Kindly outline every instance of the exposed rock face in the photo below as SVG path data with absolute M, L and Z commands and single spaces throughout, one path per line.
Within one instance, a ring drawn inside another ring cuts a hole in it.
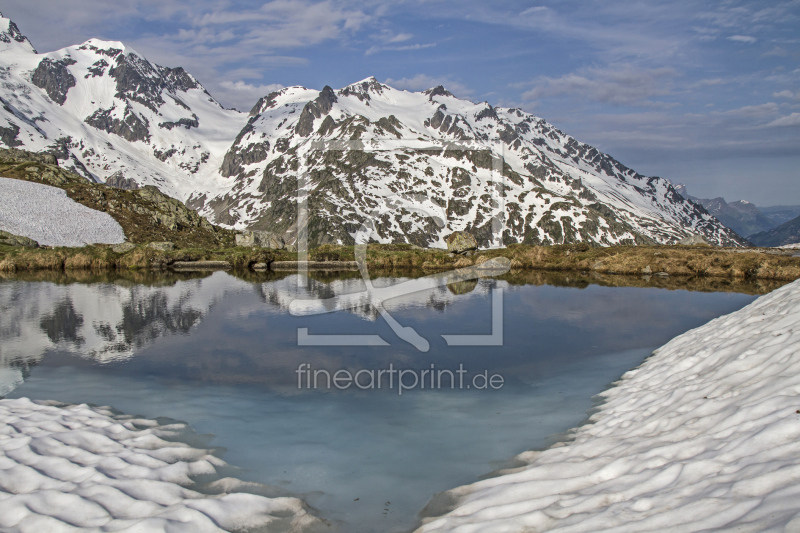
M 700 235 L 691 235 L 681 240 L 678 244 L 683 245 L 709 245 L 709 242 L 705 238 Z
M 126 104 L 121 118 L 115 108 L 107 109 L 100 109 L 85 119 L 86 123 L 98 129 L 112 133 L 132 142 L 139 141 L 149 142 L 150 138 L 149 125 L 147 119 L 137 114 L 131 106 Z
M 245 231 L 236 235 L 235 240 L 237 246 L 266 248 L 271 249 L 283 249 L 285 245 L 283 238 L 270 232 L 262 231 Z
M 314 131 L 313 127 L 314 119 L 326 115 L 330 112 L 333 105 L 338 100 L 334 91 L 330 86 L 325 86 L 314 101 L 307 103 L 300 115 L 295 129 L 295 133 L 301 136 L 306 137 Z
M 474 236 L 466 232 L 461 231 L 453 233 L 446 238 L 447 248 L 449 253 L 464 254 L 471 251 L 477 250 L 478 244 Z
M 34 72 L 31 80 L 34 85 L 45 90 L 50 98 L 55 102 L 61 105 L 66 101 L 67 93 L 71 87 L 76 86 L 76 80 L 67 67 L 70 64 L 74 64 L 74 60 L 53 60 L 49 58 L 44 58 Z
M 186 129 L 195 128 L 199 127 L 199 120 L 196 114 L 192 114 L 192 118 L 182 118 L 177 121 L 159 123 L 158 126 L 165 129 L 170 130 L 175 127 L 183 127 Z
M 0 31 L 0 42 L 8 44 L 15 42 L 26 46 L 36 54 L 36 51 L 31 44 L 25 35 L 22 34 L 14 22 L 9 20 L 8 23 L 8 29 L 5 31 Z
M 135 190 L 139 189 L 138 183 L 134 180 L 129 178 L 125 178 L 122 171 L 118 171 L 107 179 L 105 183 L 108 186 L 120 189 L 129 190 Z
M 122 254 L 126 253 L 131 250 L 133 250 L 136 246 L 135 244 L 128 242 L 122 242 L 124 243 L 117 244 L 112 246 L 111 249 L 113 252 Z
M 147 247 L 157 250 L 164 251 L 171 251 L 175 249 L 175 244 L 171 242 L 167 241 L 163 241 L 161 242 L 153 242 L 148 244 Z
M 250 136 L 255 133 L 252 124 L 252 118 L 236 137 L 230 150 L 225 155 L 220 170 L 220 174 L 225 177 L 230 177 L 236 175 L 242 174 L 244 170 L 243 166 L 264 161 L 267 157 L 270 147 L 269 141 L 257 142 L 250 142 L 243 145 L 243 141 L 248 140 Z
M 39 244 L 34 240 L 27 237 L 15 235 L 5 231 L 0 230 L 0 245 L 19 247 L 25 247 L 38 248 Z
M 10 147 L 22 146 L 23 145 L 22 141 L 18 140 L 17 137 L 19 135 L 20 129 L 15 123 L 9 121 L 8 127 L 0 127 L 0 141 L 7 146 Z

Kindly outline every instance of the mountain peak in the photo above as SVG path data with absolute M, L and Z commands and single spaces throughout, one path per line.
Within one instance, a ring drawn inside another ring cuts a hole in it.
M 441 96 L 454 97 L 454 95 L 446 89 L 445 89 L 443 85 L 439 85 L 437 86 L 423 91 L 429 98 L 429 100 L 432 100 L 434 96 Z
M 382 94 L 383 90 L 388 87 L 381 84 L 374 76 L 370 76 L 370 77 L 353 84 L 347 86 L 339 90 L 338 93 L 341 96 L 354 96 L 363 101 L 368 101 L 371 99 L 370 94 Z
M 12 51 L 37 53 L 33 46 L 27 37 L 23 35 L 14 22 L 9 19 L 2 16 L 0 12 L 0 51 Z

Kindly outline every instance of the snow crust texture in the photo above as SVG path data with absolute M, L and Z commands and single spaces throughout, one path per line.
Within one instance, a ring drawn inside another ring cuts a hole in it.
M 55 187 L 14 179 L 0 178 L 0 229 L 18 235 L 32 238 L 42 245 L 78 247 L 94 243 L 114 244 L 124 242 L 125 237 L 122 227 L 109 214 L 95 210 L 80 204 L 69 198 L 64 190 Z
M 428 507 L 435 510 L 438 502 L 451 510 L 443 516 L 427 519 L 417 533 L 556 531 L 560 532 L 643 531 L 695 532 L 721 529 L 742 532 L 800 532 L 800 303 L 800 280 L 762 297 L 746 307 L 673 339 L 635 370 L 625 373 L 619 385 L 603 393 L 606 402 L 587 424 L 574 431 L 574 440 L 541 452 L 526 452 L 518 457 L 528 464 L 496 477 L 438 495 Z
M 232 493 L 221 489 L 247 485 L 230 478 L 220 479 L 210 486 L 223 494 L 207 495 L 188 489 L 194 476 L 213 475 L 227 464 L 207 451 L 175 440 L 187 431 L 186 425 L 113 414 L 108 408 L 93 408 L 86 405 L 63 406 L 22 399 L 0 401 L 0 530 L 11 533 L 22 532 L 112 531 L 137 532 L 212 532 L 236 530 L 282 531 L 302 532 L 319 525 L 320 521 L 307 513 L 300 499 L 285 497 L 271 498 L 242 492 Z

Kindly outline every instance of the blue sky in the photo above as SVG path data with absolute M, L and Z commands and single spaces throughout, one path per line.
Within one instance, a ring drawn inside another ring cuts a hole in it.
M 723 196 L 728 200 L 746 199 L 761 205 L 800 204 L 800 0 L 768 2 L 729 1 L 625 2 L 612 1 L 484 2 L 466 0 L 346 1 L 277 0 L 270 2 L 155 0 L 60 0 L 58 8 L 42 0 L 3 1 L 2 13 L 16 22 L 41 53 L 96 37 L 123 41 L 158 64 L 188 68 L 222 104 L 247 110 L 261 96 L 279 86 L 341 87 L 372 75 L 394 87 L 420 90 L 442 83 L 459 97 L 531 111 L 579 140 L 598 147 L 639 172 L 686 183 L 691 194 L 703 197 Z

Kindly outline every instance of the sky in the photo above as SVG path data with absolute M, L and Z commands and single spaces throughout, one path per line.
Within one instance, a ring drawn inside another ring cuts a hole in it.
M 517 107 L 539 116 L 580 141 L 597 147 L 640 173 L 686 184 L 691 195 L 706 198 L 721 196 L 730 201 L 744 199 L 761 206 L 800 204 L 800 1 L 644 1 L 590 0 L 481 2 L 470 0 L 343 1 L 275 0 L 271 2 L 191 0 L 60 0 L 56 10 L 51 0 L 3 0 L 0 6 L 3 15 L 13 20 L 41 53 L 97 38 L 121 41 L 161 66 L 184 66 L 224 105 L 248 111 L 258 98 L 280 87 L 296 85 L 320 89 L 326 85 L 339 88 L 371 76 L 394 87 L 417 91 L 441 84 L 457 96 L 502 107 Z

